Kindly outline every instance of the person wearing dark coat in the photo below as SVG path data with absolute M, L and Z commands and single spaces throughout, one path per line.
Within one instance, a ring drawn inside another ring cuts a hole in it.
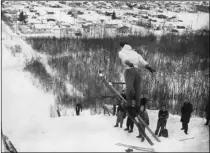
M 139 115 L 144 121 L 147 125 L 148 127 L 149 125 L 149 117 L 145 107 L 145 105 L 141 105 L 140 108 Z M 139 136 L 138 134 L 137 138 L 142 138 L 141 141 L 143 142 L 145 138 L 144 137 L 141 131 L 139 129 Z M 143 132 L 145 133 L 145 125 L 141 122 L 139 122 L 141 127 L 143 128 Z
M 113 127 L 118 127 L 119 125 L 118 124 L 120 123 L 120 128 L 122 128 L 123 122 L 126 116 L 126 112 L 123 108 L 121 104 L 121 101 L 119 101 L 117 105 L 118 106 L 117 109 L 117 118 L 116 125 Z M 126 97 L 125 92 L 123 89 L 121 92 L 121 96 L 126 100 Z
M 120 128 L 122 128 L 123 124 L 123 122 L 126 116 L 126 112 L 125 111 L 121 105 L 122 104 L 118 103 L 117 114 L 117 118 L 116 125 L 113 127 L 118 127 L 119 125 L 118 124 L 120 123 Z
M 121 96 L 126 100 L 126 96 L 124 88 L 121 92 Z
M 80 115 L 80 110 L 82 113 L 82 105 L 79 103 L 77 103 L 75 107 L 77 117 L 78 116 Z
M 205 125 L 209 125 L 209 114 L 210 116 L 209 107 L 209 102 L 208 102 L 205 108 L 206 120 L 206 121 Z
M 181 115 L 182 129 L 180 130 L 184 130 L 185 134 L 188 134 L 188 124 L 190 120 L 191 114 L 193 112 L 193 108 L 192 104 L 188 101 L 187 101 L 185 102 L 184 102 L 183 106 L 181 108 Z
M 142 105 L 146 106 L 146 104 L 148 100 L 145 96 L 144 98 L 144 94 L 140 101 L 140 105 Z
M 134 123 L 131 118 L 132 117 L 133 118 L 134 118 L 138 115 L 137 114 L 139 107 L 135 104 L 135 100 L 132 100 L 132 106 L 127 107 L 127 109 L 131 117 L 127 116 L 129 117 L 127 117 L 126 126 L 127 128 L 123 130 L 128 131 L 128 133 L 132 133 L 133 131 Z
M 162 135 L 162 131 L 163 131 L 166 125 L 168 117 L 169 117 L 169 114 L 167 110 L 166 111 L 166 106 L 164 103 L 161 107 L 160 111 L 159 109 L 158 118 L 157 127 L 155 133 L 155 135 L 157 135 L 160 137 Z M 160 133 L 159 131 L 160 129 Z M 159 135 L 158 134 L 159 132 Z

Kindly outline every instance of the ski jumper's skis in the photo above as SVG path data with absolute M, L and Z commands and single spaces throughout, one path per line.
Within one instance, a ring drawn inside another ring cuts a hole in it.
M 113 88 L 112 84 L 107 81 L 106 80 L 104 76 L 103 75 L 103 74 L 100 73 L 99 76 L 101 74 L 101 76 L 100 76 L 102 79 L 102 80 L 107 87 L 120 98 L 120 100 L 124 102 L 124 103 L 128 103 L 127 102 L 116 89 Z M 142 118 L 138 115 L 137 114 L 137 119 L 138 117 L 139 122 L 143 123 L 143 124 L 149 132 L 155 139 L 157 142 L 162 142 L 160 140 L 153 132 L 148 126 Z
M 127 102 L 120 94 L 119 92 L 118 94 L 118 91 L 112 87 L 111 83 L 110 83 L 107 81 L 106 80 L 102 73 L 99 73 L 99 77 L 100 77 L 102 81 L 109 90 L 113 92 L 118 99 L 124 103 L 128 103 Z M 138 128 L 143 135 L 146 139 L 150 145 L 154 145 L 154 144 L 151 140 L 146 134 L 143 129 L 140 125 L 138 121 L 133 117 L 131 116 L 127 110 L 127 109 L 124 108 L 124 105 L 122 105 L 123 108 L 134 123 Z M 141 118 L 140 115 L 138 118 Z M 147 126 L 145 122 L 144 122 L 146 126 Z M 139 120 L 141 121 L 143 119 Z
M 146 128 L 149 132 L 154 138 L 157 142 L 162 142 L 160 140 L 153 132 L 145 122 L 138 114 L 137 117 L 140 121 L 142 123 L 143 123 Z

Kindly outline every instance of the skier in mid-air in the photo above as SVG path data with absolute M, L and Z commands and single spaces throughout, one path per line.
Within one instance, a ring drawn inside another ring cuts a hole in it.
M 142 82 L 142 77 L 140 71 L 141 67 L 143 67 L 147 69 L 152 73 L 156 71 L 155 70 L 151 68 L 147 61 L 144 60 L 142 56 L 132 49 L 132 47 L 125 42 L 120 42 L 121 51 L 118 52 L 119 57 L 125 67 L 124 75 L 126 86 L 126 93 L 127 107 L 131 107 L 132 105 L 132 99 L 133 89 L 134 89 L 136 104 L 136 105 L 139 109 L 140 107 L 141 90 Z

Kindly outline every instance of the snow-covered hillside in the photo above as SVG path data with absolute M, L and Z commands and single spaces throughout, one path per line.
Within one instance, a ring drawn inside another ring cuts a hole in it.
M 147 142 L 148 141 L 141 142 L 136 137 L 138 134 L 136 126 L 134 129 L 134 133 L 130 134 L 126 132 L 122 129 L 113 127 L 116 120 L 116 116 L 112 116 L 96 115 L 92 116 L 88 110 L 82 112 L 81 116 L 68 116 L 57 118 L 50 118 L 50 105 L 54 103 L 54 97 L 52 93 L 45 93 L 41 90 L 36 88 L 29 73 L 23 71 L 24 61 L 36 55 L 26 43 L 17 36 L 3 23 L 2 28 L 2 109 L 2 123 L 3 133 L 12 141 L 18 152 L 36 152 L 40 151 L 75 152 L 120 152 L 125 150 L 127 148 L 114 145 L 117 143 L 122 143 L 151 148 Z M 204 125 L 204 120 L 200 118 L 192 118 L 189 127 L 189 134 L 185 135 L 181 128 L 180 117 L 175 115 L 170 115 L 167 126 L 169 133 L 169 138 L 160 138 L 162 142 L 158 143 L 153 139 L 152 139 L 155 144 L 153 148 L 157 152 L 170 152 L 174 151 L 185 152 L 209 152 L 209 127 Z M 148 110 L 150 121 L 150 128 L 154 131 L 156 127 L 157 117 L 157 111 Z M 14 57 L 12 54 L 11 47 L 20 43 L 23 50 Z M 195 138 L 184 141 L 178 141 L 181 139 L 192 137 Z M 151 137 L 149 133 L 147 134 Z

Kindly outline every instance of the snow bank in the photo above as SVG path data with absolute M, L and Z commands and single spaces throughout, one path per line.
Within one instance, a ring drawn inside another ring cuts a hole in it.
M 23 58 L 26 58 L 26 54 L 18 54 L 21 55 L 16 57 L 12 56 L 10 47 L 21 43 L 15 41 L 17 36 L 12 36 L 2 41 L 2 125 L 3 131 L 9 138 L 15 142 L 21 142 L 21 137 L 27 136 L 30 132 L 35 134 L 40 131 L 40 128 L 42 128 L 42 124 L 49 118 L 49 104 L 53 103 L 54 99 L 53 95 L 45 93 L 33 86 L 29 73 L 23 73 L 22 71 L 24 64 Z M 3 37 L 10 36 L 8 33 L 12 34 L 10 30 L 4 23 L 3 26 L 3 34 L 2 32 Z M 28 49 L 26 45 L 20 45 L 24 49 Z

